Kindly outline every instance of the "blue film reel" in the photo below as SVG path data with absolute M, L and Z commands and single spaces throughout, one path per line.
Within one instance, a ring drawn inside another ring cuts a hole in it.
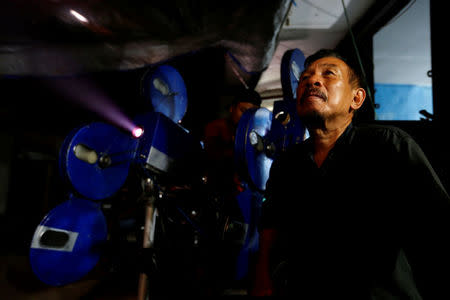
M 155 70 L 150 71 L 144 74 L 142 81 L 142 90 L 144 97 L 150 101 L 154 111 L 162 113 L 176 123 L 180 123 L 186 112 L 187 108 L 187 93 L 185 83 L 180 73 L 175 68 L 168 65 L 161 65 Z
M 291 101 L 295 101 L 297 96 L 296 92 L 300 76 L 304 68 L 305 57 L 302 51 L 297 48 L 286 51 L 284 54 L 283 54 L 280 71 L 282 87 L 283 92 L 284 100 Z
M 60 153 L 60 172 L 73 188 L 77 192 L 88 199 L 99 200 L 110 197 L 119 190 L 127 178 L 130 165 L 134 157 L 137 146 L 137 140 L 133 138 L 129 133 L 122 131 L 111 125 L 100 122 L 95 122 L 80 128 L 68 135 L 62 146 Z
M 30 263 L 33 271 L 40 280 L 48 285 L 59 286 L 71 283 L 80 279 L 93 269 L 98 262 L 100 257 L 102 248 L 107 238 L 107 224 L 99 203 L 71 196 L 70 199 L 57 206 L 46 215 L 37 227 L 32 239 L 29 253 Z
M 268 142 L 266 138 L 269 134 L 272 122 L 272 112 L 263 107 L 256 109 L 248 109 L 242 116 L 238 124 L 235 141 L 235 155 L 236 165 L 243 167 L 238 171 L 247 173 L 253 185 L 263 192 L 268 178 L 271 165 L 273 160 L 267 152 Z

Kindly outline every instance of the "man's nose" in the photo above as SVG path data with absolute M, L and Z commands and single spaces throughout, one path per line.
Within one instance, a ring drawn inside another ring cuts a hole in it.
M 308 87 L 312 87 L 312 86 L 316 87 L 320 87 L 322 85 L 322 81 L 320 77 L 321 76 L 315 75 L 311 75 L 307 80 L 306 84 Z

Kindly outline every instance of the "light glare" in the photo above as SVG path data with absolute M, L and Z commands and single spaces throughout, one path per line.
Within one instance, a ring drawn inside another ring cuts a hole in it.
M 70 12 L 73 16 L 81 22 L 85 23 L 89 23 L 88 22 L 87 18 L 86 18 L 82 15 L 74 10 L 71 9 Z
M 139 127 L 137 127 L 133 129 L 132 132 L 133 137 L 137 138 L 141 137 L 143 133 L 143 129 Z

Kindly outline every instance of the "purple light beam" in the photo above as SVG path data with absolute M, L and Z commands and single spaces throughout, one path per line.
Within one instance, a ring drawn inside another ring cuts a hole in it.
M 91 82 L 77 78 L 65 78 L 61 79 L 57 79 L 51 87 L 55 89 L 60 93 L 63 94 L 66 98 L 73 102 L 82 106 L 87 109 L 96 113 L 113 124 L 132 133 L 137 126 L 122 112 L 114 102 L 110 99 L 98 88 L 94 86 Z

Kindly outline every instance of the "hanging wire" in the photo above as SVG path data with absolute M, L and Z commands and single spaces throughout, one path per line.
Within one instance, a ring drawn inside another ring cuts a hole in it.
M 226 55 L 227 54 L 229 58 L 231 58 L 234 63 L 239 67 L 239 69 L 245 73 L 252 75 L 255 75 L 260 73 L 261 72 L 249 71 L 241 64 L 241 63 L 230 51 L 226 51 Z M 265 68 L 261 71 L 263 71 L 267 68 Z
M 367 93 L 369 100 L 369 101 L 374 112 L 375 112 L 375 106 L 371 91 L 369 87 L 367 82 L 366 75 L 362 62 L 356 42 L 352 31 L 344 1 L 345 0 L 341 0 L 344 11 L 345 16 L 348 28 L 352 41 L 353 46 L 354 46 L 358 61 L 360 67 L 364 82 L 364 84 L 366 87 Z
M 227 52 L 225 55 L 227 61 L 228 61 L 233 72 L 239 80 L 244 86 L 247 89 L 249 89 L 249 87 L 245 81 L 239 73 L 238 71 L 234 66 L 234 65 L 233 61 L 237 61 L 235 60 L 234 60 L 232 55 L 230 54 L 232 53 Z
M 307 0 L 303 0 L 304 3 L 309 5 L 319 11 L 327 15 L 337 19 L 340 16 L 335 15 L 332 13 L 321 7 L 317 5 L 311 1 Z

